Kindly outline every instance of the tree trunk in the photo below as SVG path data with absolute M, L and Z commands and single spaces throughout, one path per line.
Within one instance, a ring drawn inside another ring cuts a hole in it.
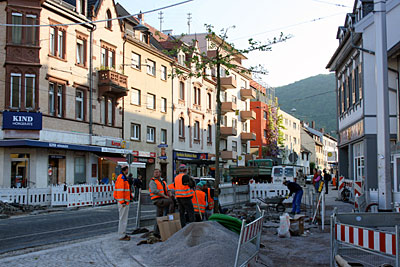
M 221 102 L 220 97 L 221 87 L 220 72 L 221 66 L 219 60 L 219 51 L 217 50 L 216 58 L 217 60 L 217 86 L 216 90 L 217 114 L 217 120 L 215 134 L 215 158 L 216 156 L 215 163 L 215 196 L 214 213 L 219 213 L 219 195 L 220 191 L 219 187 L 220 183 L 220 170 L 219 165 L 220 151 L 220 136 L 221 114 Z

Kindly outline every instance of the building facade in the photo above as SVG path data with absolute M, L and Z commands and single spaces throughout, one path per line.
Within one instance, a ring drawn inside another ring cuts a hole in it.
M 283 152 L 282 163 L 286 164 L 290 163 L 297 164 L 298 158 L 300 156 L 301 144 L 301 139 L 300 128 L 301 130 L 300 120 L 280 109 L 278 112 L 278 115 L 281 116 L 283 126 L 282 130 L 284 138 L 284 142 L 282 150 Z M 289 156 L 293 153 L 297 154 L 292 160 Z
M 337 82 L 337 119 L 339 135 L 338 149 L 339 163 L 339 175 L 355 181 L 362 181 L 366 188 L 378 188 L 377 169 L 377 98 L 375 74 L 375 50 L 376 38 L 373 12 L 374 8 L 374 1 L 364 1 L 356 0 L 354 4 L 353 12 L 346 15 L 344 26 L 338 27 L 337 38 L 340 44 L 326 67 L 335 73 Z M 390 137 L 392 145 L 396 143 L 398 131 L 398 91 L 399 85 L 398 74 L 399 70 L 400 34 L 396 27 L 400 21 L 400 1 L 386 1 L 388 64 L 388 81 Z M 395 189 L 397 192 L 399 183 L 395 178 Z

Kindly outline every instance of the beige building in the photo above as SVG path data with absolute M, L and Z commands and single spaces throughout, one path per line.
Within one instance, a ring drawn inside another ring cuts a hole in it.
M 300 128 L 301 130 L 300 120 L 280 109 L 278 111 L 278 116 L 282 116 L 282 123 L 284 127 L 282 131 L 284 139 L 284 148 L 285 154 L 284 152 L 285 157 L 283 159 L 283 163 L 291 163 L 296 164 L 299 162 L 290 162 L 289 157 L 290 153 L 296 153 L 298 157 L 300 157 L 301 147 L 301 139 Z
M 122 74 L 123 68 L 123 34 L 118 19 L 96 24 L 96 28 L 88 22 L 117 17 L 113 0 L 94 1 L 80 0 L 49 0 L 43 1 L 10 0 L 0 2 L 1 23 L 53 25 L 49 26 L 24 28 L 20 27 L 9 28 L 0 34 L 0 45 L 5 52 L 4 65 L 0 68 L 1 74 L 6 82 L 0 86 L 1 95 L 0 108 L 3 112 L 1 116 L 3 127 L 0 136 L 0 186 L 45 187 L 52 184 L 73 184 L 90 182 L 105 178 L 111 178 L 115 172 L 116 162 L 128 152 L 123 138 L 123 97 L 127 95 L 128 77 Z M 64 25 L 74 23 L 86 23 L 81 25 Z M 91 32 L 93 40 L 92 45 L 90 41 Z
M 312 153 L 309 156 L 309 162 L 310 164 L 314 163 L 315 168 L 321 169 L 321 170 L 325 167 L 324 152 L 324 146 L 321 140 L 320 132 L 315 130 L 316 129 L 311 128 L 304 124 L 301 128 L 301 146 Z M 312 170 L 309 171 L 312 173 Z

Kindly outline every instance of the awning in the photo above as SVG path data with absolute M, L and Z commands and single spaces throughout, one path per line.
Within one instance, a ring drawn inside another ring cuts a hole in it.
M 125 158 L 119 157 L 102 157 L 103 159 L 114 162 L 116 164 L 122 166 L 128 166 L 128 163 L 127 163 Z M 146 168 L 146 163 L 140 162 L 132 162 L 131 165 L 131 167 L 142 168 Z
M 47 148 L 60 149 L 73 150 L 82 151 L 95 152 L 125 154 L 131 153 L 132 151 L 124 149 L 113 148 L 88 145 L 81 145 L 69 144 L 50 142 L 46 142 L 34 140 L 21 139 L 17 140 L 0 140 L 0 147 L 36 147 Z

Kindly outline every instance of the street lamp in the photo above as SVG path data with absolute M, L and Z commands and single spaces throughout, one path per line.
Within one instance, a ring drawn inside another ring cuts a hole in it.
M 135 31 L 139 31 L 143 33 L 144 32 L 148 32 L 149 30 L 149 28 L 142 23 L 142 13 L 140 13 L 139 15 L 140 21 L 139 19 L 139 24 L 133 27 L 133 28 Z

